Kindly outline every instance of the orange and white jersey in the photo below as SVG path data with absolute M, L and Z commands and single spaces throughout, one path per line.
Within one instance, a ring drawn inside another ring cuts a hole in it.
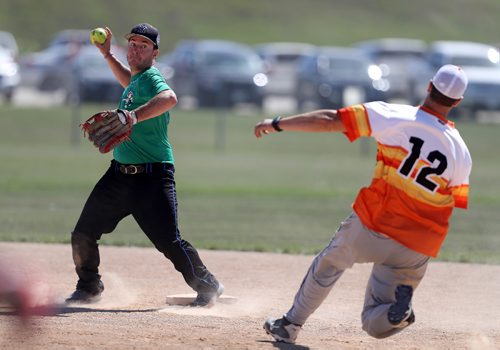
M 371 136 L 377 140 L 377 162 L 371 186 L 361 189 L 353 205 L 353 209 L 368 228 L 386 235 L 411 249 L 429 256 L 436 257 L 448 231 L 450 217 L 454 207 L 467 208 L 468 202 L 469 178 L 472 162 L 468 149 L 452 122 L 421 107 L 374 102 L 342 108 L 338 112 L 346 128 L 345 134 L 351 142 L 362 136 Z

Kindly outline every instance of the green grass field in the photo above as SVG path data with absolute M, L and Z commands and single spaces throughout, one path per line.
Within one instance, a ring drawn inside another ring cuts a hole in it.
M 15 34 L 22 53 L 40 50 L 45 47 L 55 34 L 64 29 L 90 29 L 99 26 L 109 26 L 120 44 L 124 43 L 123 36 L 136 23 L 148 22 L 158 27 L 161 34 L 161 54 L 170 51 L 180 39 L 216 38 L 233 40 L 250 44 L 255 44 L 270 41 L 294 41 L 307 42 L 318 45 L 349 45 L 355 42 L 374 38 L 399 36 L 422 39 L 426 41 L 439 40 L 470 40 L 488 43 L 498 43 L 498 24 L 500 5 L 499 0 L 465 0 L 457 2 L 426 0 L 417 1 L 325 0 L 274 0 L 240 1 L 216 0 L 207 1 L 163 0 L 111 0 L 103 1 L 95 0 L 75 1 L 43 0 L 43 17 L 36 2 L 32 0 L 1 0 L 0 5 L 0 29 L 9 31 Z
M 263 115 L 240 115 L 207 111 L 193 112 L 174 110 L 170 133 L 176 159 L 176 177 L 179 199 L 181 234 L 198 248 L 214 249 L 268 251 L 291 253 L 316 253 L 327 243 L 339 224 L 350 212 L 350 206 L 360 186 L 368 184 L 371 179 L 375 147 L 370 142 L 366 153 L 360 140 L 351 145 L 343 135 L 333 134 L 281 133 L 258 140 L 253 136 L 253 126 Z M 71 136 L 76 129 L 73 112 L 69 108 L 32 109 L 0 106 L 0 194 L 0 241 L 67 242 L 89 192 L 108 165 L 112 155 L 102 155 L 82 138 L 75 144 Z M 470 210 L 456 210 L 448 237 L 440 255 L 440 260 L 485 263 L 500 263 L 500 236 L 497 232 L 500 207 L 500 191 L 497 181 L 500 165 L 491 155 L 500 144 L 500 126 L 457 122 L 458 126 L 472 153 L 474 165 L 471 181 Z M 115 232 L 103 238 L 102 244 L 151 246 L 134 221 L 125 219 Z M 84 106 L 81 116 L 91 115 L 104 106 Z M 224 131 L 224 144 L 215 138 Z

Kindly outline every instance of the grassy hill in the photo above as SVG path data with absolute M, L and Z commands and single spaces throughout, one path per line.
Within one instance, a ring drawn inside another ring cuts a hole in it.
M 1 0 L 0 5 L 0 29 L 12 32 L 17 38 L 22 53 L 39 50 L 45 46 L 53 35 L 62 29 L 73 28 L 92 28 L 98 26 L 109 26 L 118 37 L 127 32 L 132 25 L 141 22 L 149 22 L 160 29 L 163 50 L 168 51 L 179 39 L 196 38 L 224 38 L 252 44 L 269 41 L 299 41 L 325 45 L 347 45 L 357 41 L 380 37 L 397 36 L 423 39 L 427 41 L 439 39 L 466 40 L 494 43 L 499 43 L 498 26 L 500 19 L 500 0 L 458 0 L 451 2 L 439 2 L 432 0 L 411 1 L 403 0 L 255 0 L 251 1 L 237 0 L 144 0 L 140 1 L 122 0 L 93 0 L 71 1 L 49 0 Z

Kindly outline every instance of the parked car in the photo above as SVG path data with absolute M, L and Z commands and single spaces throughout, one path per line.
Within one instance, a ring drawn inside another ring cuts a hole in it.
M 174 72 L 171 81 L 171 85 L 180 99 L 187 96 L 196 98 L 199 106 L 208 107 L 232 107 L 241 103 L 252 103 L 260 107 L 263 103 L 264 93 L 263 87 L 267 84 L 267 77 L 264 70 L 264 64 L 262 60 L 252 48 L 246 45 L 230 41 L 214 40 L 201 40 L 197 41 L 183 41 L 179 43 L 171 54 L 169 63 Z
M 67 29 L 56 33 L 46 49 L 26 55 L 20 60 L 23 85 L 29 86 L 43 91 L 70 90 L 68 83 L 72 80 L 67 77 L 71 74 L 71 63 L 82 47 L 93 47 L 89 39 L 89 30 L 81 29 Z
M 468 86 L 463 100 L 458 106 L 457 111 L 461 114 L 468 114 L 474 118 L 479 110 L 500 110 L 500 55 L 498 49 L 491 45 L 476 42 L 454 41 L 436 41 L 430 44 L 428 55 L 428 62 L 429 66 L 426 73 L 422 72 L 421 76 L 420 91 L 428 83 L 437 69 L 445 64 L 452 64 L 457 65 L 463 68 L 468 78 Z
M 118 103 L 124 90 L 115 77 L 99 50 L 93 46 L 86 46 L 81 48 L 72 61 L 70 68 L 71 74 L 68 76 L 69 80 L 68 84 L 69 88 L 68 95 L 68 100 L 74 102 L 111 102 Z M 121 61 L 126 64 L 126 55 L 124 50 L 116 46 L 112 48 L 113 54 Z
M 319 47 L 315 53 L 302 58 L 299 64 L 297 78 L 297 86 L 295 95 L 299 110 L 315 108 L 337 108 L 363 102 L 382 99 L 384 91 L 379 86 L 381 72 L 379 67 L 371 64 L 357 49 L 344 47 Z
M 171 84 L 171 81 L 174 75 L 173 61 L 173 57 L 172 53 L 167 53 L 157 58 L 155 62 L 155 66 L 161 71 L 163 76 L 167 82 L 167 83 Z
M 71 44 L 60 45 L 49 47 L 42 51 L 29 54 L 21 58 L 21 67 L 22 85 L 43 91 L 48 91 L 65 90 L 69 89 L 67 76 L 70 74 L 70 63 L 77 53 L 80 47 Z
M 300 59 L 314 52 L 316 48 L 313 44 L 290 42 L 271 42 L 257 45 L 255 48 L 260 57 L 266 62 L 268 79 L 269 81 L 265 88 L 266 95 L 293 95 L 296 89 L 297 79 L 297 70 Z
M 427 50 L 427 44 L 422 40 L 406 38 L 383 38 L 356 43 L 354 46 L 362 51 L 372 63 L 378 64 L 382 72 L 382 76 L 381 85 L 383 82 L 385 93 L 384 100 L 398 99 L 402 99 L 406 101 L 411 101 L 415 99 L 416 80 L 418 79 L 419 71 L 425 64 L 425 57 Z
M 7 102 L 11 101 L 15 90 L 20 82 L 20 78 L 19 67 L 17 63 L 9 50 L 0 47 L 0 93 Z
M 13 34 L 9 32 L 5 31 L 0 31 L 0 48 L 3 48 L 10 52 L 10 53 L 14 59 L 17 59 L 19 52 L 17 42 Z
M 61 45 L 64 46 L 71 44 L 79 46 L 91 46 L 90 40 L 90 29 L 65 29 L 55 34 L 50 42 L 49 41 L 48 47 L 52 47 Z

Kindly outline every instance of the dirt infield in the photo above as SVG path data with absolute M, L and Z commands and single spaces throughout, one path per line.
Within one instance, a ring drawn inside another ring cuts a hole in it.
M 226 286 L 225 294 L 239 297 L 235 304 L 218 304 L 209 309 L 167 306 L 164 299 L 167 295 L 191 292 L 173 266 L 152 248 L 135 248 L 101 247 L 101 270 L 106 289 L 99 304 L 83 307 L 61 308 L 55 316 L 37 317 L 31 321 L 31 331 L 19 331 L 17 318 L 4 311 L 0 313 L 0 349 L 282 349 L 500 349 L 500 266 L 475 265 L 431 262 L 426 276 L 415 294 L 414 301 L 417 323 L 396 336 L 382 340 L 373 339 L 361 330 L 360 316 L 365 286 L 370 270 L 370 265 L 357 265 L 345 273 L 325 302 L 308 321 L 300 335 L 296 346 L 274 343 L 261 328 L 267 315 L 277 316 L 286 311 L 313 256 L 305 256 L 219 251 L 199 251 L 205 263 Z M 55 296 L 62 299 L 73 290 L 76 280 L 69 245 L 43 245 L 0 242 L 0 258 L 21 273 L 36 272 L 50 287 Z

